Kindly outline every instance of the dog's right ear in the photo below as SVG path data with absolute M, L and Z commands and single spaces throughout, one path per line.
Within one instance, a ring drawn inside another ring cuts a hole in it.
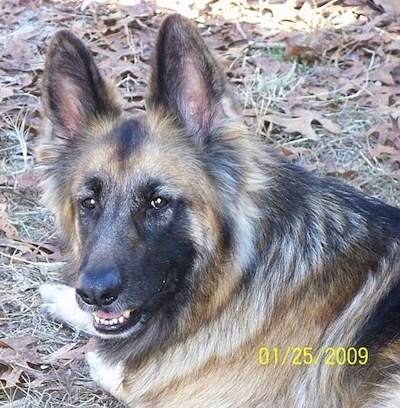
M 84 132 L 85 128 L 93 119 L 105 117 L 110 118 L 119 116 L 121 111 L 115 97 L 113 89 L 108 86 L 101 76 L 90 52 L 78 38 L 67 30 L 61 30 L 56 34 L 51 43 L 46 58 L 42 88 L 42 98 L 45 114 L 52 124 L 52 135 L 61 139 L 72 141 Z

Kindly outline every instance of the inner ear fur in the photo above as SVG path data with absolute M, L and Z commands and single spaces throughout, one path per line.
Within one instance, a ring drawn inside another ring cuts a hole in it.
M 96 117 L 117 117 L 121 112 L 119 104 L 116 100 L 115 91 L 105 82 L 100 73 L 89 50 L 85 46 L 76 36 L 67 30 L 60 30 L 54 37 L 49 47 L 46 59 L 42 88 L 42 101 L 45 113 L 59 136 L 68 139 L 73 139 L 83 132 L 85 127 Z
M 207 138 L 222 119 L 231 115 L 233 103 L 227 87 L 225 77 L 194 25 L 187 19 L 174 13 L 165 19 L 160 29 L 156 45 L 156 52 L 151 76 L 150 93 L 147 99 L 147 106 L 151 108 L 162 108 L 176 116 L 189 133 L 198 141 L 202 141 Z

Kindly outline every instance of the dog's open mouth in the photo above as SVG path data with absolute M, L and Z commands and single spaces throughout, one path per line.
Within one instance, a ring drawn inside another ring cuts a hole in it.
M 124 331 L 128 329 L 138 323 L 141 317 L 141 313 L 137 311 L 133 310 L 126 310 L 122 312 L 106 312 L 100 310 L 92 313 L 93 317 L 93 325 L 96 330 L 100 332 L 107 333 L 119 333 Z

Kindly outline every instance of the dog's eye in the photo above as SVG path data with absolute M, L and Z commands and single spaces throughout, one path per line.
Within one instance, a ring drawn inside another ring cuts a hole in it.
M 87 198 L 82 201 L 81 202 L 81 206 L 86 209 L 91 210 L 93 210 L 96 206 L 96 202 L 94 198 Z
M 161 197 L 157 197 L 153 199 L 150 204 L 151 204 L 151 207 L 155 209 L 160 209 L 164 207 L 168 204 L 168 202 L 165 198 Z

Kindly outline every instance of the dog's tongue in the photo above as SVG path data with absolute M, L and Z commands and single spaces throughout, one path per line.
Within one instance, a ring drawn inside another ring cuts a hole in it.
M 94 313 L 100 318 L 103 319 L 109 319 L 118 318 L 122 315 L 121 314 L 120 312 L 107 312 L 99 310 Z

